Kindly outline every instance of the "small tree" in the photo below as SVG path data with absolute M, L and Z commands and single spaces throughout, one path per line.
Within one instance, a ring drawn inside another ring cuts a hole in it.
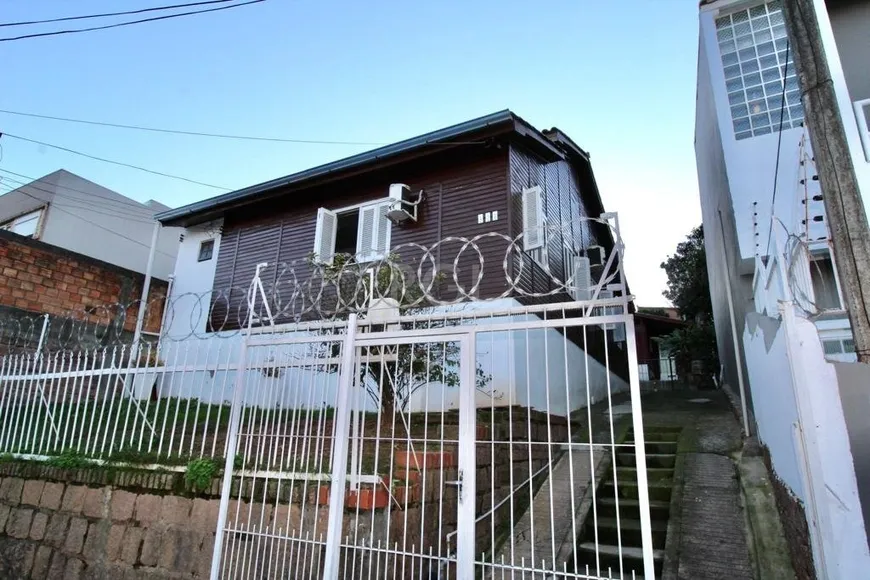
M 688 321 L 688 326 L 677 330 L 659 340 L 660 346 L 673 354 L 678 371 L 682 374 L 690 372 L 693 361 L 701 361 L 706 375 L 718 369 L 718 361 L 716 340 L 712 314 L 712 308 L 703 233 L 703 226 L 698 226 L 691 231 L 686 240 L 678 244 L 675 254 L 667 258 L 661 265 L 668 277 L 667 288 L 663 294 L 679 311 L 684 320 Z
M 712 308 L 704 242 L 703 226 L 698 226 L 691 231 L 684 241 L 678 244 L 674 255 L 668 257 L 661 265 L 668 277 L 667 288 L 663 294 L 679 311 L 685 320 L 694 320 L 697 316 L 708 317 L 712 316 Z
M 433 271 L 428 280 L 419 280 L 401 260 L 397 254 L 390 254 L 378 263 L 356 263 L 350 254 L 337 254 L 330 265 L 318 263 L 313 254 L 309 258 L 315 278 L 320 278 L 325 291 L 320 296 L 322 313 L 338 319 L 346 319 L 351 312 L 368 312 L 371 296 L 397 306 L 400 314 L 412 314 L 432 305 L 427 300 L 447 277 L 441 272 Z M 439 383 L 447 387 L 458 387 L 461 381 L 460 360 L 460 347 L 456 341 L 445 341 L 365 347 L 360 368 L 360 382 L 373 402 L 378 403 L 385 416 L 393 416 L 395 409 L 405 410 L 416 392 L 428 384 Z M 475 373 L 475 387 L 484 392 L 492 379 L 477 363 Z M 447 320 L 428 322 L 427 328 L 447 327 L 457 323 Z M 337 356 L 339 347 L 335 341 L 317 348 L 328 348 L 331 356 Z M 413 330 L 414 322 L 400 322 L 397 327 L 406 330 Z

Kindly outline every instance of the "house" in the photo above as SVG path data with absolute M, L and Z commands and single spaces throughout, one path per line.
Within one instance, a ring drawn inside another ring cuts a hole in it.
M 256 271 L 272 304 L 270 321 L 279 324 L 325 316 L 328 286 L 316 281 L 330 268 L 350 257 L 357 264 L 378 264 L 395 255 L 413 276 L 422 271 L 424 279 L 435 270 L 446 274 L 441 283 L 415 279 L 410 285 L 437 287 L 436 300 L 481 309 L 497 309 L 512 305 L 586 298 L 614 250 L 614 238 L 608 225 L 587 218 L 600 218 L 604 210 L 587 153 L 557 128 L 542 133 L 510 111 L 502 111 L 331 163 L 158 214 L 163 226 L 185 228 L 175 269 L 167 337 L 218 334 L 244 326 L 248 290 Z M 586 340 L 590 366 L 597 385 L 591 400 L 601 400 L 607 389 L 606 343 L 610 341 L 610 369 L 625 361 L 624 332 L 597 329 L 597 340 Z M 521 347 L 519 341 L 503 342 L 490 357 L 495 391 L 526 388 L 511 377 L 535 376 L 526 368 L 507 369 L 508 349 Z M 582 280 L 580 292 L 560 292 L 559 281 Z M 627 370 L 613 375 L 614 390 L 627 388 Z M 586 360 L 579 335 L 573 343 L 577 360 Z M 549 335 L 559 333 L 549 329 L 538 338 L 542 349 Z M 563 401 L 551 405 L 568 412 Z M 526 355 L 512 357 L 526 362 Z
M 870 525 L 870 477 L 861 474 L 852 431 L 865 428 L 845 420 L 855 406 L 844 404 L 857 368 L 849 321 L 846 314 L 824 199 L 835 192 L 821 190 L 803 107 L 801 90 L 781 1 L 707 0 L 700 2 L 695 144 L 709 278 L 723 383 L 737 391 L 751 432 L 766 446 L 778 482 L 780 509 L 806 515 L 806 522 L 787 517 L 786 532 L 796 545 L 810 541 L 813 558 L 803 567 L 815 568 L 820 577 L 851 577 L 870 566 L 865 525 Z M 867 148 L 870 90 L 865 66 L 870 58 L 870 2 L 816 0 L 812 3 L 840 110 L 830 112 L 841 117 L 861 190 L 870 192 L 870 153 Z
M 153 200 L 143 203 L 136 201 L 65 170 L 61 169 L 28 183 L 10 172 L 5 172 L 0 182 L 18 186 L 0 196 L 0 228 L 67 250 L 143 274 L 146 270 L 154 227 L 154 214 L 170 208 Z M 173 271 L 181 230 L 173 228 L 165 228 L 160 231 L 152 271 L 154 276 L 165 280 Z
M 639 308 L 635 315 L 635 331 L 640 380 L 646 382 L 668 383 L 678 381 L 678 371 L 675 359 L 670 352 L 660 344 L 659 339 L 666 337 L 676 330 L 685 327 L 686 323 L 680 319 L 677 310 L 673 308 Z

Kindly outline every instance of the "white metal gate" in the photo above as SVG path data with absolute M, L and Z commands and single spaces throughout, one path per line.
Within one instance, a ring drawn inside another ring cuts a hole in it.
M 237 376 L 212 574 L 212 578 L 456 578 L 459 570 L 473 567 L 474 501 L 474 404 L 472 347 L 467 330 L 429 332 L 385 331 L 358 335 L 356 317 L 352 315 L 343 334 L 313 337 L 262 335 L 245 339 L 242 372 Z M 408 413 L 411 402 L 424 405 L 420 412 Z M 443 386 L 437 394 L 430 386 L 433 381 Z M 447 399 L 447 388 L 459 396 Z
M 263 333 L 246 337 L 234 394 L 212 578 L 607 578 L 654 577 L 656 566 L 651 531 L 633 321 L 619 306 L 620 297 L 605 300 L 488 310 L 473 314 L 415 315 L 412 325 L 377 326 L 351 315 L 346 323 L 332 323 L 333 333 Z M 620 379 L 610 366 L 623 360 L 629 380 Z M 631 531 L 621 530 L 630 519 Z

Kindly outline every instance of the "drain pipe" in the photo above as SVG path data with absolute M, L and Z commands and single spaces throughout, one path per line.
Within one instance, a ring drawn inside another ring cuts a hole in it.
M 725 266 L 726 280 L 725 288 L 729 311 L 730 322 L 734 353 L 736 367 L 741 401 L 744 435 L 748 437 L 750 433 L 747 408 L 745 387 L 743 373 L 737 329 L 736 320 L 731 287 L 731 275 L 728 263 L 727 248 L 725 243 L 724 226 L 721 210 L 718 210 L 723 253 L 723 258 Z

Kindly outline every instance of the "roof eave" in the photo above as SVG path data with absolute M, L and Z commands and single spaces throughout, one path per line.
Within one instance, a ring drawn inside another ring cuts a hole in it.
M 227 209 L 252 202 L 258 197 L 266 193 L 320 178 L 339 172 L 356 169 L 403 155 L 434 143 L 442 143 L 446 146 L 462 137 L 466 137 L 482 130 L 504 124 L 507 129 L 514 129 L 519 119 L 508 109 L 495 113 L 356 155 L 252 186 L 244 188 L 205 200 L 160 213 L 154 217 L 165 226 L 185 226 L 214 219 Z

